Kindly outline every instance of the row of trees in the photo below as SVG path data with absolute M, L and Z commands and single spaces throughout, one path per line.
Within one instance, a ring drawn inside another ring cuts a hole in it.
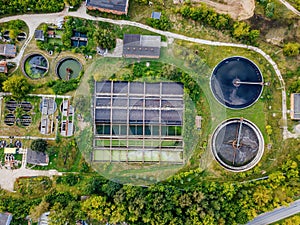
M 268 179 L 257 181 L 240 183 L 236 182 L 228 182 L 222 183 L 211 181 L 191 182 L 187 185 L 176 184 L 177 179 L 172 181 L 172 185 L 168 182 L 153 185 L 149 187 L 144 187 L 118 184 L 100 177 L 92 177 L 87 180 L 75 174 L 62 176 L 59 182 L 70 186 L 79 185 L 74 187 L 77 192 L 59 191 L 54 189 L 40 198 L 31 199 L 26 196 L 19 198 L 13 198 L 0 191 L 1 200 L 0 205 L 0 210 L 14 212 L 14 220 L 12 224 L 18 224 L 29 214 L 35 221 L 43 212 L 50 211 L 50 225 L 60 225 L 71 224 L 80 219 L 88 220 L 96 224 L 114 223 L 126 222 L 139 225 L 150 224 L 174 224 L 208 225 L 217 224 L 244 224 L 260 213 L 268 211 L 292 201 L 292 197 L 299 193 L 299 161 L 288 159 L 277 171 L 270 174 Z M 193 173 L 182 172 L 181 180 L 186 176 L 193 176 L 201 171 Z M 89 195 L 88 200 L 80 201 L 80 195 Z
M 247 44 L 255 44 L 258 37 L 259 37 L 260 33 L 258 30 L 251 30 L 251 27 L 246 22 L 236 21 L 234 22 L 232 18 L 229 15 L 217 13 L 214 9 L 209 8 L 206 4 L 201 4 L 200 6 L 194 7 L 189 5 L 185 5 L 177 9 L 176 12 L 181 14 L 183 17 L 192 19 L 206 25 L 210 26 L 219 30 L 228 31 L 231 35 L 233 37 L 240 41 L 241 41 Z
M 3 0 L 1 1 L 0 10 L 0 17 L 6 15 L 19 14 L 30 13 L 34 12 L 35 13 L 40 13 L 55 12 L 62 11 L 64 7 L 64 2 L 60 0 L 8 0 Z

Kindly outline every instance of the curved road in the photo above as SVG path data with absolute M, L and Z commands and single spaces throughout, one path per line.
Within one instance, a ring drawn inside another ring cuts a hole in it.
M 243 48 L 247 49 L 252 50 L 262 55 L 273 67 L 280 82 L 280 87 L 282 91 L 282 120 L 283 138 L 285 139 L 291 136 L 287 129 L 287 111 L 286 100 L 285 83 L 279 70 L 277 64 L 273 61 L 271 57 L 259 48 L 247 45 L 241 44 L 228 43 L 213 41 L 206 40 L 202 39 L 189 37 L 182 35 L 165 31 L 158 30 L 143 24 L 135 22 L 123 20 L 114 20 L 106 18 L 96 17 L 91 16 L 86 13 L 86 9 L 84 4 L 75 12 L 70 12 L 66 9 L 63 11 L 58 13 L 44 14 L 28 14 L 8 17 L 0 19 L 0 23 L 18 19 L 25 21 L 29 28 L 29 33 L 28 38 L 25 43 L 22 47 L 17 57 L 11 60 L 11 61 L 16 63 L 18 68 L 25 49 L 27 45 L 34 36 L 34 32 L 38 25 L 42 23 L 55 23 L 61 18 L 65 16 L 70 16 L 77 17 L 90 20 L 106 22 L 118 25 L 128 25 L 137 27 L 151 31 L 165 36 L 169 38 L 173 38 L 196 43 L 215 46 L 223 46 Z
M 291 4 L 284 0 L 278 0 L 283 4 L 291 11 L 295 14 L 299 16 L 300 16 L 300 12 L 291 5 Z
M 246 224 L 247 225 L 264 225 L 273 223 L 280 220 L 291 216 L 295 214 L 300 213 L 300 200 L 296 200 L 298 201 L 295 201 L 288 206 L 286 207 L 287 206 L 280 207 L 270 212 L 265 213 L 258 216 L 251 221 Z

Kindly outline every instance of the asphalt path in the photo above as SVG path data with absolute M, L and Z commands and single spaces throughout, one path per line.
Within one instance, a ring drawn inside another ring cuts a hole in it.
M 285 207 L 285 206 L 278 208 L 270 212 L 265 213 L 258 216 L 251 221 L 246 224 L 247 225 L 265 225 L 270 224 L 283 219 L 291 216 L 295 214 L 300 213 L 300 200 L 299 200 L 292 202 L 289 206 Z

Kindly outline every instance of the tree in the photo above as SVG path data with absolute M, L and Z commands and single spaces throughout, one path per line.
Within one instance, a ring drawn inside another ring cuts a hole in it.
M 3 91 L 3 82 L 7 80 L 7 77 L 4 73 L 0 73 L 0 91 Z
M 106 197 L 98 196 L 93 196 L 84 201 L 81 208 L 83 212 L 84 212 L 91 218 L 101 222 L 108 222 L 111 215 L 111 203 L 109 202 L 107 202 Z
M 239 40 L 243 39 L 244 37 L 249 35 L 249 31 L 250 29 L 249 25 L 244 22 L 236 22 L 233 26 L 233 30 L 232 34 L 233 36 L 234 37 Z
M 77 184 L 79 182 L 80 182 L 81 177 L 79 176 L 81 175 L 70 173 L 69 173 L 65 176 L 65 180 L 68 185 L 73 186 Z
M 270 125 L 266 125 L 266 131 L 269 136 L 272 134 L 272 127 Z
M 84 214 L 80 209 L 80 202 L 76 201 L 69 201 L 67 206 L 65 207 L 61 204 L 57 202 L 54 204 L 50 211 L 49 218 L 49 225 L 58 225 L 75 224 L 76 220 L 81 219 L 84 215 Z
M 300 49 L 300 44 L 298 43 L 288 43 L 284 45 L 283 50 L 284 55 L 289 56 L 298 56 L 300 52 L 299 53 Z
M 14 75 L 3 82 L 3 90 L 7 92 L 11 92 L 13 97 L 17 99 L 21 99 L 27 95 L 30 92 L 31 88 L 30 84 L 26 81 L 28 80 L 21 76 Z
M 115 48 L 116 44 L 116 40 L 114 35 L 113 34 L 113 33 L 106 29 L 101 30 L 100 28 L 97 28 L 94 33 L 93 36 L 93 38 L 95 42 L 99 47 L 110 50 L 111 49 Z
M 48 143 L 46 143 L 48 142 L 42 139 L 36 139 L 38 140 L 34 140 L 31 144 L 31 148 L 33 151 L 44 152 L 47 150 Z
M 271 2 L 267 3 L 267 4 L 265 8 L 266 16 L 270 18 L 272 18 L 274 16 L 275 6 L 274 2 Z
M 10 31 L 9 29 L 9 38 L 13 40 L 17 38 L 18 32 L 19 31 L 15 29 L 11 29 Z
M 48 211 L 49 205 L 49 203 L 43 200 L 44 201 L 41 201 L 39 205 L 31 207 L 30 212 L 30 218 L 35 222 L 37 222 L 40 217 L 44 212 Z

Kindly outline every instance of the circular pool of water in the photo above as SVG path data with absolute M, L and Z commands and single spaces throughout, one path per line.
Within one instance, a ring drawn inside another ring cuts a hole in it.
M 23 62 L 23 66 L 22 69 L 24 74 L 28 77 L 32 79 L 36 79 L 41 78 L 47 73 L 49 66 L 49 64 L 47 58 L 41 54 L 37 53 L 27 55 Z
M 225 168 L 231 171 L 240 172 L 248 170 L 255 166 L 259 161 L 263 154 L 264 146 L 264 142 L 263 137 L 259 129 L 250 121 L 243 118 L 236 118 L 232 119 L 229 119 L 223 122 L 218 126 L 214 132 L 212 137 L 211 146 L 212 152 L 216 160 Z
M 215 98 L 223 105 L 229 108 L 234 109 L 242 109 L 250 106 L 256 102 L 260 96 L 262 92 L 264 83 L 262 75 L 259 69 L 253 62 L 248 59 L 238 56 L 226 58 L 217 65 L 214 69 L 211 77 L 210 84 L 211 89 Z
M 56 69 L 56 73 L 59 78 L 65 80 L 73 79 L 78 77 L 82 68 L 82 66 L 78 59 L 68 57 L 60 60 L 57 64 Z

